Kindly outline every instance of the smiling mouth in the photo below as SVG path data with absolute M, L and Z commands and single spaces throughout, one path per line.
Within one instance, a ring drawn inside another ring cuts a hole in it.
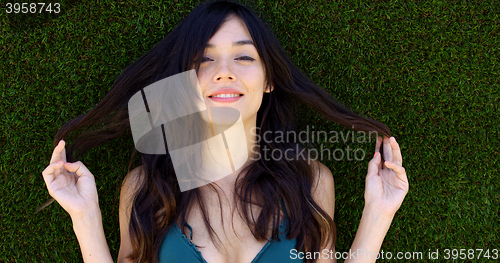
M 208 97 L 212 98 L 231 98 L 243 96 L 243 94 L 219 94 L 210 96 Z
M 230 103 L 238 101 L 245 95 L 241 94 L 233 93 L 229 93 L 223 94 L 225 93 L 222 93 L 218 94 L 212 95 L 208 97 L 211 101 L 218 103 Z

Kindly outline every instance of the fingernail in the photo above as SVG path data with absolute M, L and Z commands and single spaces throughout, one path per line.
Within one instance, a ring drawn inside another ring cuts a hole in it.
M 63 163 L 63 161 L 61 160 L 57 162 L 58 164 Z
M 376 151 L 373 157 L 374 159 L 377 155 L 377 152 Z

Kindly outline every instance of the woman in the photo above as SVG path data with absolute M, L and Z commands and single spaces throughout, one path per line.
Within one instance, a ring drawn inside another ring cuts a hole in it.
M 82 162 L 71 162 L 87 150 L 124 134 L 131 129 L 127 109 L 128 101 L 144 87 L 173 75 L 195 69 L 204 103 L 208 109 L 215 107 L 229 107 L 239 110 L 244 129 L 249 157 L 244 164 L 220 180 L 182 192 L 176 177 L 171 154 L 141 154 L 142 164 L 128 173 L 122 186 L 120 198 L 120 225 L 121 241 L 118 262 L 283 262 L 290 261 L 335 262 L 335 257 L 311 252 L 333 251 L 336 233 L 334 222 L 334 187 L 333 176 L 327 167 L 309 158 L 267 158 L 263 148 L 278 149 L 292 156 L 297 156 L 298 142 L 279 142 L 271 140 L 256 140 L 257 135 L 267 132 L 288 132 L 294 129 L 294 108 L 297 103 L 302 103 L 316 110 L 327 118 L 355 130 L 374 131 L 384 135 L 384 139 L 378 138 L 373 159 L 369 162 L 365 194 L 365 206 L 358 231 L 351 249 L 373 255 L 378 252 L 395 213 L 399 208 L 408 190 L 408 183 L 399 147 L 386 125 L 357 115 L 337 104 L 325 91 L 318 87 L 292 64 L 268 29 L 249 9 L 238 4 L 226 2 L 204 3 L 194 9 L 184 21 L 151 50 L 123 71 L 117 79 L 108 95 L 90 112 L 74 119 L 63 126 L 56 135 L 54 151 L 49 165 L 42 173 L 50 194 L 71 216 L 75 233 L 80 244 L 84 262 L 113 262 L 104 235 L 94 177 Z M 64 138 L 72 131 L 81 127 L 105 124 L 104 128 L 86 133 L 74 141 L 66 153 Z M 353 256 L 345 262 L 374 262 L 376 256 Z

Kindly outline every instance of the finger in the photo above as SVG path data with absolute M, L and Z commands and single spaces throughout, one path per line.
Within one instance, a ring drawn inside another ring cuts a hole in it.
M 384 160 L 392 162 L 393 160 L 392 150 L 389 138 L 386 136 L 384 136 L 383 142 L 383 146 Z
M 64 167 L 70 172 L 76 173 L 79 177 L 86 176 L 88 176 L 93 177 L 92 173 L 88 170 L 86 166 L 80 161 L 78 161 L 74 163 L 64 163 Z
M 382 143 L 381 137 L 377 137 L 376 145 L 375 148 L 375 152 L 380 152 L 380 148 Z
M 394 171 L 399 179 L 407 183 L 408 183 L 408 179 L 406 173 L 405 168 L 393 162 L 390 162 L 386 161 L 385 163 L 386 167 L 387 167 Z
M 54 174 L 55 170 L 60 168 L 63 166 L 63 162 L 61 161 L 59 162 L 53 163 L 46 167 L 42 173 L 44 180 L 47 186 L 55 179 L 55 175 Z
M 64 147 L 61 153 L 61 160 L 66 163 L 67 161 L 66 154 L 65 145 L 65 141 L 64 143 Z
M 379 167 L 381 160 L 381 154 L 378 152 L 377 151 L 371 161 L 368 164 L 367 180 L 370 177 L 377 175 L 378 175 Z
M 402 166 L 402 156 L 399 145 L 394 137 L 391 137 L 390 140 L 391 145 L 392 149 L 393 157 L 393 162 L 401 166 Z
M 50 164 L 55 163 L 61 160 L 61 161 L 65 162 L 66 161 L 61 159 L 61 155 L 65 147 L 65 142 L 62 140 L 60 140 L 57 146 L 54 148 L 50 162 Z M 65 151 L 64 153 L 64 158 L 65 156 Z
M 380 159 L 382 156 L 380 150 L 382 143 L 383 140 L 382 137 L 377 137 L 377 139 L 375 149 L 375 153 L 379 153 L 380 155 Z M 380 169 L 384 168 L 382 166 L 382 159 L 379 163 L 378 168 Z

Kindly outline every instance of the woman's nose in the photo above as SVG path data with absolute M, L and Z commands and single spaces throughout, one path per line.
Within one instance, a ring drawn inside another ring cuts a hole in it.
M 214 76 L 214 82 L 218 82 L 226 80 L 233 81 L 236 79 L 234 73 L 230 67 L 230 65 L 226 62 L 221 61 L 221 62 L 218 63 Z

